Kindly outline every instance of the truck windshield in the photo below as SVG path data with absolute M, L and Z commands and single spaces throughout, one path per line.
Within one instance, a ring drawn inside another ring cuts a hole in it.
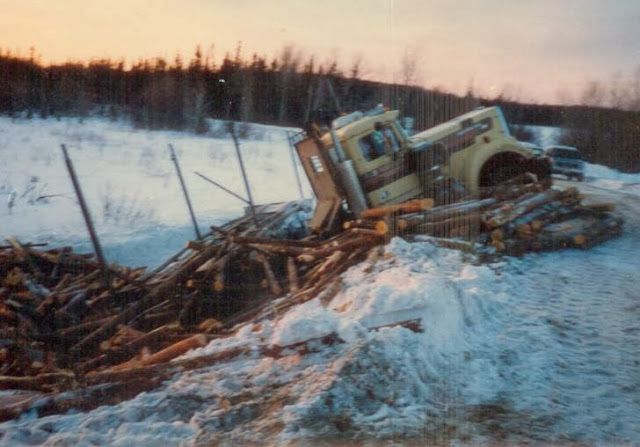
M 382 130 L 372 132 L 371 134 L 361 137 L 358 141 L 358 145 L 363 157 L 367 161 L 371 161 L 383 155 L 390 155 L 395 152 L 399 151 L 400 147 L 397 136 L 391 127 L 385 126 Z

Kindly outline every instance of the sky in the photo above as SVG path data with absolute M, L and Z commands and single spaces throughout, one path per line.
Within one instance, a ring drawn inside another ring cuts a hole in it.
M 241 41 L 244 56 L 256 53 L 271 58 L 280 54 L 285 46 L 292 46 L 305 60 L 313 54 L 316 61 L 326 64 L 335 59 L 344 71 L 348 71 L 357 59 L 361 61 L 361 74 L 368 79 L 400 82 L 407 78 L 416 85 L 462 93 L 472 87 L 474 92 L 492 97 L 502 93 L 520 100 L 540 102 L 573 102 L 589 81 L 608 81 L 615 77 L 632 75 L 640 66 L 640 0 L 437 0 L 107 0 L 0 0 L 0 49 L 27 55 L 32 46 L 45 63 L 80 61 L 107 57 L 132 62 L 140 58 L 163 57 L 172 61 L 178 52 L 188 60 L 198 44 L 219 63 L 227 52 L 233 52 Z M 416 61 L 414 70 L 403 69 L 403 60 Z

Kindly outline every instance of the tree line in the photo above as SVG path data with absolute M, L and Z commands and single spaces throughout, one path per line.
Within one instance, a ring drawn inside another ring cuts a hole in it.
M 343 70 L 336 62 L 317 64 L 313 56 L 303 60 L 293 47 L 285 47 L 278 56 L 271 59 L 255 54 L 246 59 L 239 48 L 232 54 L 227 54 L 218 65 L 197 48 L 188 61 L 177 55 L 173 62 L 160 58 L 138 61 L 127 68 L 123 61 L 103 59 L 83 63 L 43 64 L 33 55 L 23 57 L 0 51 L 0 114 L 18 117 L 47 117 L 103 115 L 114 119 L 126 117 L 141 128 L 206 131 L 206 118 L 248 121 L 282 125 L 303 126 L 312 121 L 327 122 L 342 113 L 370 108 L 380 104 L 401 110 L 402 115 L 414 117 L 416 129 L 425 129 L 482 105 L 501 105 L 509 123 L 566 127 L 572 129 L 564 136 L 564 142 L 578 146 L 592 162 L 606 164 L 625 171 L 640 171 L 640 106 L 632 102 L 633 92 L 610 89 L 611 96 L 627 102 L 612 104 L 599 83 L 584 92 L 581 106 L 526 104 L 500 97 L 492 99 L 478 98 L 471 92 L 460 95 L 408 85 L 385 83 L 361 79 L 361 60 L 356 60 L 348 70 Z
M 291 47 L 286 47 L 279 56 L 270 60 L 254 54 L 249 60 L 242 57 L 239 50 L 233 55 L 226 54 L 220 65 L 216 65 L 197 49 L 190 60 L 184 61 L 179 55 L 171 63 L 161 58 L 137 61 L 128 69 L 122 61 L 94 60 L 86 64 L 72 63 L 45 66 L 32 57 L 22 57 L 0 52 L 0 113 L 11 116 L 36 117 L 84 116 L 98 114 L 116 118 L 127 115 L 137 126 L 153 129 L 164 128 L 203 131 L 206 117 L 300 126 L 311 120 L 328 120 L 344 112 L 373 107 L 379 103 L 399 108 L 415 117 L 420 126 L 427 127 L 478 106 L 475 99 L 413 87 L 361 80 L 357 63 L 345 74 L 335 62 L 324 66 L 316 64 L 313 57 L 303 62 Z

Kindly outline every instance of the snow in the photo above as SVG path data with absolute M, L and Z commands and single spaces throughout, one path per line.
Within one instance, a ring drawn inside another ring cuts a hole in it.
M 232 140 L 222 132 L 223 123 L 212 121 L 210 133 L 203 135 L 166 131 L 147 131 L 135 129 L 126 123 L 93 118 L 81 121 L 70 118 L 39 120 L 13 120 L 0 116 L 0 196 L 5 198 L 0 202 L 1 236 L 13 235 L 24 241 L 37 242 L 45 241 L 55 246 L 66 243 L 81 251 L 91 251 L 91 247 L 62 156 L 60 145 L 65 143 L 72 159 L 108 260 L 134 266 L 158 264 L 195 236 L 168 149 L 169 143 L 175 147 L 201 230 L 205 232 L 209 225 L 222 223 L 243 213 L 244 203 L 195 176 L 194 171 L 198 171 L 245 197 L 246 195 Z M 246 130 L 249 138 L 239 140 L 255 203 L 263 203 L 291 200 L 299 198 L 286 132 L 294 130 L 251 124 Z M 310 196 L 309 184 L 302 178 L 306 197 Z M 164 244 L 158 244 L 159 237 L 164 239 Z
M 597 187 L 610 190 L 615 190 L 636 195 L 640 195 L 640 173 L 622 173 L 608 167 L 600 165 L 585 163 L 585 175 L 590 184 Z
M 591 165 L 587 167 L 588 182 L 573 184 L 597 201 L 615 201 L 626 220 L 624 235 L 588 251 L 570 250 L 507 259 L 490 265 L 473 265 L 465 254 L 420 242 L 392 239 L 378 263 L 356 265 L 342 275 L 343 289 L 328 303 L 317 297 L 271 320 L 244 324 L 232 336 L 186 354 L 190 358 L 241 346 L 251 348 L 247 354 L 215 365 L 177 375 L 158 388 L 117 405 L 37 419 L 33 413 L 0 425 L 1 445 L 179 445 L 240 444 L 303 445 L 333 441 L 349 444 L 357 439 L 375 446 L 394 441 L 422 444 L 512 444 L 517 443 L 640 444 L 640 350 L 640 293 L 637 289 L 637 254 L 640 250 L 640 198 L 623 189 L 602 187 L 604 180 L 633 184 L 638 179 Z M 121 124 L 96 123 L 107 136 L 121 134 L 117 151 L 133 155 L 135 144 L 163 145 L 166 140 L 204 154 L 212 139 L 167 132 L 132 132 Z M 157 236 L 180 239 L 180 223 L 186 220 L 178 187 L 154 184 L 164 196 L 173 195 Z M 272 151 L 273 158 L 290 169 L 288 152 L 276 155 L 276 128 L 246 143 L 247 150 Z M 292 345 L 310 339 L 306 355 L 288 347 L 276 358 L 261 356 L 260 348 Z M 419 317 L 425 332 L 417 333 L 401 326 L 379 327 Z M 197 193 L 197 210 L 205 210 L 206 199 L 216 192 L 208 187 Z M 274 190 L 255 193 L 275 197 L 284 183 L 273 179 Z M 334 333 L 339 337 L 337 344 L 325 345 L 319 339 Z M 223 194 L 209 216 L 222 219 L 216 212 L 220 203 L 233 204 Z M 185 150 L 180 160 L 184 166 L 198 161 Z M 130 235 L 113 230 L 114 240 L 131 241 Z M 157 153 L 155 157 L 168 174 L 172 166 Z M 210 170 L 222 180 L 224 169 L 213 164 Z M 267 171 L 254 171 L 254 179 L 267 180 Z M 225 180 L 241 192 L 237 176 Z M 123 165 L 108 170 L 112 176 L 118 170 L 135 169 Z M 20 201 L 13 212 L 32 209 Z M 212 141 L 232 151 L 227 140 Z M 63 215 L 70 227 L 81 224 Z M 269 166 L 256 158 L 252 165 Z M 156 250 L 149 236 L 148 251 Z M 11 185 L 23 184 L 12 177 Z
M 533 142 L 543 148 L 559 143 L 561 136 L 562 138 L 563 129 L 560 127 L 546 126 L 528 125 L 524 125 L 525 129 L 533 133 Z
M 588 182 L 594 186 L 610 190 L 624 191 L 631 194 L 640 195 L 640 173 L 623 173 L 605 166 L 585 162 L 585 177 Z M 527 125 L 526 124 L 525 128 L 533 134 L 533 142 L 543 148 L 554 145 L 559 144 L 563 133 L 564 129 L 560 127 Z

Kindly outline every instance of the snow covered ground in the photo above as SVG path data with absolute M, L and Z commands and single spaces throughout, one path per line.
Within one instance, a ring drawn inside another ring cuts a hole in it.
M 605 189 L 613 190 L 617 190 L 622 192 L 640 195 L 640 174 L 633 174 L 623 173 L 604 166 L 590 164 L 586 163 L 585 172 L 586 179 L 591 185 Z
M 191 356 L 221 351 L 234 346 L 252 346 L 251 353 L 217 365 L 177 375 L 161 387 L 114 406 L 104 406 L 85 413 L 76 412 L 37 419 L 35 414 L 25 414 L 21 419 L 0 424 L 0 443 L 11 445 L 144 445 L 331 444 L 389 445 L 391 439 L 405 445 L 527 443 L 640 444 L 640 293 L 637 288 L 638 253 L 640 249 L 640 197 L 630 187 L 639 177 L 617 177 L 623 184 L 606 184 L 595 178 L 585 183 L 559 182 L 578 186 L 590 201 L 614 201 L 626 221 L 624 235 L 588 251 L 570 250 L 511 258 L 492 265 L 474 265 L 465 255 L 422 242 L 410 243 L 394 238 L 377 264 L 355 266 L 343 275 L 343 289 L 329 303 L 318 297 L 270 321 L 240 327 L 236 335 L 187 354 Z M 207 144 L 232 150 L 229 141 L 164 132 L 130 132 L 122 125 L 99 123 L 108 141 L 120 141 L 116 153 L 128 154 L 106 178 L 123 171 L 123 182 L 145 166 L 138 163 L 138 147 L 158 147 L 154 158 L 170 179 L 166 188 L 155 184 L 171 210 L 155 205 L 164 228 L 187 222 L 184 205 L 163 146 L 170 141 L 183 150 L 183 171 L 189 162 L 239 191 L 243 190 L 235 169 L 224 178 L 224 168 L 208 165 Z M 287 143 L 277 141 L 275 128 L 261 138 L 246 142 L 246 150 L 273 151 L 270 159 L 255 157 L 252 166 L 290 166 L 288 153 L 275 153 Z M 279 358 L 261 356 L 257 347 L 290 344 L 335 333 L 341 342 L 327 346 L 315 341 L 305 356 L 292 349 Z M 295 198 L 295 183 L 288 176 L 291 189 L 285 190 L 285 181 L 263 169 L 252 176 L 268 182 L 263 201 Z M 200 194 L 195 178 L 188 183 L 197 198 L 196 210 L 228 213 L 234 203 L 222 193 L 214 206 L 206 207 L 206 198 L 217 192 L 206 185 Z M 371 328 L 394 321 L 421 317 L 424 333 L 417 333 L 403 327 Z M 21 232 L 26 240 L 49 229 L 29 222 L 38 233 Z M 87 155 L 82 169 L 102 175 Z M 74 154 L 79 170 L 86 150 L 76 146 Z M 27 171 L 9 182 L 14 187 L 33 174 Z M 604 168 L 589 166 L 586 174 L 606 175 Z M 73 122 L 66 127 L 66 137 L 76 131 Z M 62 219 L 71 228 L 81 222 Z M 127 193 L 136 189 L 116 182 Z M 113 239 L 128 239 L 125 231 Z M 14 230 L 21 231 L 20 223 L 12 223 Z M 104 154 L 105 167 L 112 161 Z M 162 228 L 155 235 L 165 237 Z
M 199 178 L 192 171 L 198 171 L 241 195 L 246 196 L 233 144 L 225 133 L 222 123 L 212 122 L 212 130 L 206 135 L 196 135 L 180 132 L 135 130 L 129 124 L 93 118 L 80 122 L 76 119 L 18 120 L 0 116 L 0 237 L 16 236 L 21 240 L 33 242 L 47 241 L 53 246 L 68 244 L 79 250 L 92 251 L 59 146 L 65 143 L 73 161 L 91 211 L 108 260 L 135 266 L 154 266 L 179 249 L 194 233 L 180 186 L 168 150 L 168 144 L 172 144 L 176 150 L 201 230 L 205 232 L 209 225 L 223 222 L 242 213 L 243 203 Z M 242 152 L 256 203 L 267 203 L 300 198 L 285 129 L 253 124 L 247 132 L 249 138 L 241 140 Z M 310 197 L 308 182 L 302 179 L 306 196 Z

